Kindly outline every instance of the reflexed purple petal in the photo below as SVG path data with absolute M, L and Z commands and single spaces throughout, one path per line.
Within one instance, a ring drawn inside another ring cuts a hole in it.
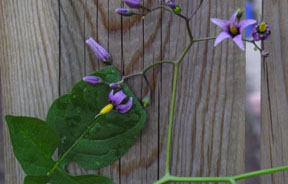
M 140 8 L 140 0 L 122 0 L 124 3 L 125 1 L 125 3 L 128 7 L 137 9 Z
M 120 104 L 126 97 L 126 96 L 123 92 L 122 90 L 117 92 L 114 94 L 114 90 L 111 90 L 110 94 L 109 92 L 109 97 L 108 97 L 111 102 L 116 106 Z
M 221 32 L 217 37 L 215 41 L 214 46 L 215 47 L 222 41 L 227 38 L 232 38 L 230 34 L 226 32 Z
M 130 97 L 128 102 L 127 103 L 122 105 L 118 105 L 116 108 L 118 112 L 123 113 L 125 113 L 129 111 L 132 107 L 133 102 L 133 98 L 131 97 Z
M 240 49 L 244 51 L 245 50 L 243 41 L 242 40 L 242 35 L 239 35 L 235 37 L 234 36 L 233 40 L 239 47 Z
M 109 94 L 108 97 L 108 98 L 112 103 L 112 101 L 114 94 L 114 90 L 112 89 Z
M 85 76 L 84 78 L 83 76 L 83 81 L 92 85 L 96 85 L 100 83 L 101 81 L 101 79 L 99 77 L 95 76 Z
M 242 33 L 242 32 L 247 26 L 252 25 L 256 23 L 256 20 L 252 19 L 248 19 L 246 20 L 242 20 L 239 25 L 240 27 L 240 33 Z
M 235 23 L 238 13 L 238 11 L 236 11 L 231 17 L 229 21 L 230 25 L 231 24 Z
M 210 18 L 211 22 L 222 28 L 224 30 L 226 30 L 229 24 L 230 23 L 226 20 L 224 20 L 216 18 L 211 18 L 211 20 Z
M 92 38 L 89 38 L 86 42 L 90 47 L 96 56 L 98 60 L 103 62 L 108 61 L 110 60 L 110 56 L 108 52 L 99 44 Z

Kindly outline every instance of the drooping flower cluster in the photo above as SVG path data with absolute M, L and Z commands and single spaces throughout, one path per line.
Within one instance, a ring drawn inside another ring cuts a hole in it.
M 125 94 L 122 90 L 118 91 L 114 94 L 114 90 L 118 90 L 122 88 L 123 80 L 113 83 L 107 83 L 100 78 L 101 77 L 93 76 L 85 76 L 84 78 L 83 76 L 83 81 L 87 83 L 95 86 L 103 83 L 108 84 L 111 89 L 112 87 L 112 89 L 109 94 L 108 99 L 110 103 L 110 104 L 106 105 L 100 112 L 100 114 L 105 114 L 109 112 L 114 108 L 119 112 L 121 113 L 125 113 L 129 111 L 132 107 L 133 102 L 133 98 L 129 96 L 129 100 L 124 104 L 123 103 L 127 96 Z M 111 57 L 109 53 L 99 44 L 92 38 L 89 38 L 86 42 L 90 47 L 99 61 L 106 62 L 111 61 Z
M 240 48 L 240 49 L 245 50 L 244 45 L 242 39 L 242 33 L 245 28 L 250 25 L 252 25 L 256 23 L 256 20 L 252 19 L 242 20 L 239 24 L 237 20 L 238 11 L 237 11 L 231 16 L 230 20 L 223 20 L 216 18 L 211 18 L 211 22 L 212 22 L 218 26 L 223 29 L 223 33 L 222 31 L 218 36 L 215 41 L 214 46 L 217 46 L 219 43 L 227 38 L 231 38 Z

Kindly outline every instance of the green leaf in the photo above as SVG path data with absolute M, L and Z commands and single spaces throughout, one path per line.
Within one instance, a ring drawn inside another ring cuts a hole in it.
M 47 184 L 45 183 L 49 182 L 49 178 L 46 176 L 26 176 L 24 180 L 24 184 Z
M 68 175 L 65 171 L 61 169 L 57 169 L 51 176 L 50 183 L 53 184 L 114 184 L 114 182 L 110 179 L 106 177 L 98 175 L 90 175 L 76 176 L 72 176 Z
M 89 169 L 97 169 L 106 166 L 119 159 L 131 146 L 135 141 L 137 136 L 144 125 L 146 118 L 146 114 L 143 108 L 139 102 L 135 97 L 126 84 L 123 85 L 123 90 L 126 95 L 133 97 L 133 108 L 128 112 L 124 114 L 119 113 L 115 110 L 113 110 L 107 114 L 99 117 L 95 126 L 91 130 L 67 156 L 65 160 L 70 162 L 74 161 L 83 167 Z M 71 94 L 62 96 L 54 102 L 49 111 L 47 117 L 47 121 L 57 132 L 60 138 L 59 141 L 59 153 L 61 157 L 77 140 L 80 136 L 94 120 L 95 115 L 97 115 L 102 108 L 109 103 L 108 99 L 108 95 L 111 90 L 107 84 L 92 86 L 80 80 L 73 88 Z M 102 69 L 93 74 L 91 74 L 102 78 L 105 82 L 117 82 L 121 80 L 121 78 L 116 70 L 113 66 L 109 66 Z
M 36 118 L 29 117 L 25 117 L 5 116 L 8 126 L 14 152 L 16 157 L 20 163 L 23 169 L 27 175 L 36 176 L 46 175 L 48 171 L 52 168 L 55 163 L 52 159 L 52 155 L 57 147 L 58 143 L 58 138 L 57 134 L 48 124 L 43 121 Z

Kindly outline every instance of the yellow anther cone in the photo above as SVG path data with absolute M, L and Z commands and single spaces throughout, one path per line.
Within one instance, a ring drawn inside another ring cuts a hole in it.
M 109 113 L 113 108 L 113 104 L 109 104 L 107 105 L 103 108 L 102 109 L 100 112 L 100 115 L 103 115 Z

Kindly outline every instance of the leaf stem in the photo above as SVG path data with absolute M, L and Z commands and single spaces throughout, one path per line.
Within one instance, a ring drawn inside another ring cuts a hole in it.
M 94 119 L 94 120 L 88 127 L 77 139 L 67 151 L 61 156 L 59 158 L 56 162 L 55 164 L 50 170 L 47 174 L 48 177 L 50 177 L 53 172 L 57 169 L 59 165 L 72 150 L 79 144 L 80 140 L 86 136 L 92 128 L 96 125 L 97 121 L 96 121 L 101 115 L 102 114 L 97 114 Z

